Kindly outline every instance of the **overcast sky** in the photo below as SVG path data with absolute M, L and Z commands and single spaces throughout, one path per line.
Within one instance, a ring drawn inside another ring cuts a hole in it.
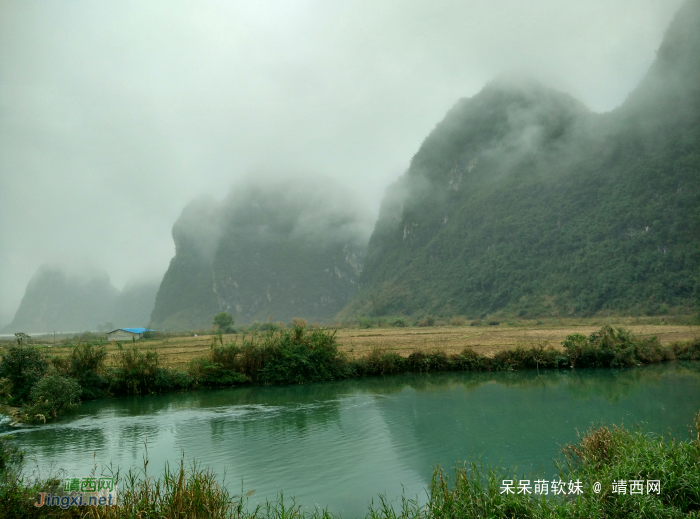
M 424 138 L 458 98 L 476 94 L 487 81 L 502 73 L 522 73 L 571 94 L 596 111 L 608 111 L 620 104 L 649 68 L 667 25 L 683 0 L 517 0 L 219 1 L 67 1 L 0 0 L 0 325 L 11 321 L 30 277 L 43 262 L 66 266 L 75 271 L 105 269 L 119 289 L 129 280 L 161 278 L 174 252 L 170 229 L 183 207 L 195 196 L 206 193 L 221 198 L 235 180 L 257 171 L 331 176 L 362 196 L 376 212 L 385 188 L 403 172 Z

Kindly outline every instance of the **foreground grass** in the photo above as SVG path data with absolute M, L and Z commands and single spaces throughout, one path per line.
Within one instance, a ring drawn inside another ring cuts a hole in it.
M 670 436 L 662 437 L 649 435 L 640 429 L 628 430 L 623 427 L 599 425 L 580 436 L 576 443 L 564 447 L 557 462 L 560 481 L 581 481 L 582 495 L 561 495 L 509 494 L 502 491 L 504 479 L 512 480 L 517 489 L 519 481 L 517 476 L 500 468 L 484 467 L 477 462 L 457 466 L 451 479 L 439 466 L 435 469 L 429 486 L 427 504 L 404 496 L 394 505 L 384 496 L 377 497 L 378 505 L 370 507 L 366 515 L 367 519 L 472 518 L 490 517 L 497 518 L 677 518 L 700 517 L 700 413 L 697 414 L 690 439 L 681 441 Z M 5 437 L 0 442 L 0 511 L 7 519 L 37 517 L 115 519 L 161 519 L 180 518 L 248 519 L 325 518 L 335 516 L 324 510 L 303 513 L 301 506 L 279 495 L 278 500 L 250 509 L 246 495 L 232 495 L 211 471 L 181 460 L 173 471 L 168 465 L 159 479 L 147 475 L 147 461 L 143 469 L 119 478 L 120 507 L 38 508 L 33 506 L 37 493 L 51 486 L 55 481 L 30 481 L 21 474 L 22 456 Z M 660 480 L 660 492 L 640 495 L 612 493 L 613 483 L 620 480 Z M 602 483 L 598 494 L 592 490 L 595 482 Z M 531 475 L 526 478 L 533 483 L 540 477 Z

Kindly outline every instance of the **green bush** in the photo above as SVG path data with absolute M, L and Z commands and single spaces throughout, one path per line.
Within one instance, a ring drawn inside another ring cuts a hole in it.
M 30 402 L 21 409 L 24 419 L 31 422 L 44 421 L 57 417 L 61 412 L 76 408 L 80 405 L 81 386 L 74 380 L 55 373 L 47 375 L 40 379 L 30 392 Z
M 676 358 L 679 360 L 691 361 L 700 360 L 700 338 L 696 338 L 687 342 L 675 342 L 670 346 Z
M 471 348 L 465 348 L 461 353 L 452 357 L 452 362 L 455 370 L 464 371 L 485 371 L 489 369 L 490 359 L 473 351 Z
M 235 342 L 224 346 L 219 346 L 213 345 L 211 351 L 210 356 L 212 363 L 219 364 L 222 368 L 232 370 L 238 369 L 242 350 Z
M 407 357 L 405 364 L 408 370 L 412 372 L 446 371 L 452 370 L 452 364 L 444 352 L 434 352 L 429 354 L 422 352 L 413 352 Z
M 571 367 L 611 367 L 616 368 L 633 366 L 643 364 L 656 363 L 683 357 L 682 351 L 683 347 L 663 347 L 656 337 L 639 339 L 635 337 L 628 331 L 621 329 L 614 329 L 609 326 L 604 326 L 598 331 L 594 332 L 587 338 L 580 334 L 570 334 L 562 343 Z
M 115 394 L 145 394 L 156 391 L 156 378 L 158 374 L 158 356 L 156 351 L 142 352 L 136 344 L 132 344 L 125 348 L 118 342 L 118 351 L 114 356 L 116 366 L 108 371 L 110 382 L 110 391 Z
M 179 369 L 159 368 L 157 371 L 153 388 L 154 392 L 159 392 L 182 391 L 190 389 L 196 385 L 193 377 L 188 373 Z
M 326 381 L 339 379 L 347 377 L 349 373 L 347 363 L 344 357 L 338 350 L 335 335 L 318 329 L 309 332 L 299 326 L 290 330 L 268 335 L 263 347 L 268 350 L 265 361 L 260 370 L 258 380 L 266 385 L 277 384 L 291 384 Z
M 375 347 L 367 356 L 362 358 L 353 360 L 350 364 L 350 371 L 356 376 L 373 376 L 398 373 L 407 371 L 406 363 L 406 359 L 395 353 L 384 351 Z
M 588 339 L 583 335 L 579 333 L 575 333 L 567 336 L 562 345 L 570 361 L 572 369 L 574 368 L 579 358 L 588 346 Z
M 188 367 L 188 374 L 192 380 L 194 385 L 198 387 L 227 387 L 247 383 L 248 379 L 245 375 L 232 369 L 223 367 L 221 364 L 213 362 L 207 359 L 196 359 L 191 361 Z
M 371 328 L 374 324 L 374 322 L 371 318 L 367 317 L 359 317 L 358 321 L 359 323 L 359 327 L 365 329 Z
M 8 379 L 11 385 L 11 397 L 8 402 L 12 405 L 20 405 L 28 400 L 31 389 L 41 378 L 46 372 L 48 368 L 48 362 L 44 355 L 35 347 L 18 344 L 9 347 L 5 353 L 3 353 L 0 363 L 0 378 L 4 378 Z
M 104 397 L 109 386 L 109 382 L 104 375 L 105 371 L 105 362 L 107 355 L 106 347 L 102 345 L 98 346 L 94 346 L 89 343 L 75 345 L 71 353 L 70 360 L 70 373 L 78 382 L 82 389 L 81 398 L 85 400 Z
M 408 324 L 405 319 L 401 318 L 397 318 L 393 320 L 390 323 L 392 327 L 399 327 L 403 328 L 408 326 Z

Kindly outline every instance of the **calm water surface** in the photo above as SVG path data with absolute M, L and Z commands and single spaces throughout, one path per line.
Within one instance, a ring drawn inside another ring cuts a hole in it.
M 371 499 L 381 492 L 394 499 L 405 489 L 407 495 L 423 497 L 435 464 L 451 467 L 458 461 L 480 455 L 484 461 L 518 468 L 518 472 L 541 469 L 547 475 L 555 474 L 553 461 L 561 445 L 576 440 L 576 429 L 583 431 L 596 422 L 635 424 L 645 421 L 648 431 L 662 433 L 671 430 L 684 439 L 693 416 L 700 408 L 700 367 L 696 364 L 673 364 L 623 370 L 584 370 L 556 372 L 482 373 L 449 373 L 399 376 L 290 387 L 222 390 L 89 402 L 54 424 L 19 429 L 19 442 L 31 454 L 34 468 L 44 473 L 63 468 L 67 476 L 86 477 L 94 466 L 112 463 L 124 469 L 141 466 L 147 444 L 150 472 L 159 473 L 166 461 L 177 462 L 183 450 L 187 460 L 193 458 L 221 474 L 234 492 L 255 490 L 250 502 L 274 499 L 279 491 L 293 497 L 306 508 L 325 507 L 346 517 L 363 516 Z

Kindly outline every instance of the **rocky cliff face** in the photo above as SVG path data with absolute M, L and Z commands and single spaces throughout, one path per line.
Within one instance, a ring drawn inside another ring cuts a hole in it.
M 176 252 L 159 290 L 150 326 L 160 329 L 185 329 L 210 328 L 213 316 L 220 311 L 230 312 L 238 323 L 269 320 L 288 321 L 295 317 L 326 321 L 335 316 L 356 292 L 371 224 L 360 204 L 338 186 L 326 181 L 284 181 L 268 179 L 255 181 L 235 190 L 220 204 L 210 199 L 196 200 L 185 209 L 173 229 Z
M 512 78 L 494 81 L 472 98 L 460 100 L 421 145 L 406 173 L 389 189 L 373 232 L 360 282 L 362 289 L 340 316 L 437 313 L 474 316 L 500 311 L 522 315 L 586 315 L 600 312 L 661 313 L 672 307 L 693 311 L 700 298 L 700 1 L 690 0 L 679 11 L 646 78 L 619 109 L 607 114 L 593 114 L 572 98 L 536 84 Z

